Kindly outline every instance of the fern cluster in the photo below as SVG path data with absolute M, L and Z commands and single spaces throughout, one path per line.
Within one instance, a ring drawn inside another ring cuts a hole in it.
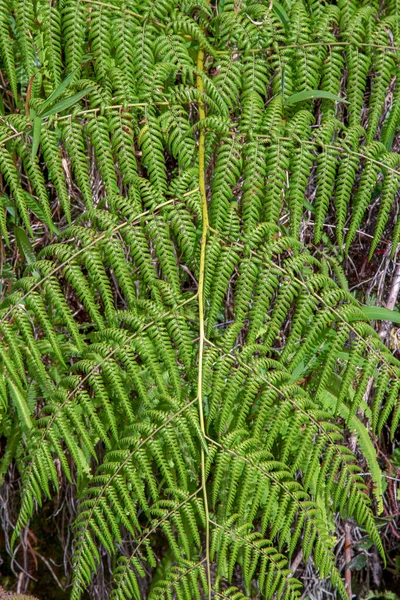
M 384 237 L 391 240 L 393 256 L 400 240 L 400 221 L 391 226 L 398 209 L 399 155 L 393 150 L 400 109 L 399 65 L 400 29 L 396 2 L 320 1 L 219 0 L 214 7 L 204 0 L 0 0 L 0 67 L 8 86 L 0 106 L 0 171 L 3 183 L 0 229 L 10 253 L 16 240 L 26 268 L 0 306 L 0 428 L 8 443 L 0 468 L 3 475 L 14 460 L 22 479 L 21 505 L 13 543 L 38 508 L 68 481 L 74 486 L 78 503 L 74 525 L 72 600 L 78 600 L 101 565 L 103 550 L 114 559 L 112 599 L 299 598 L 303 587 L 290 570 L 291 558 L 298 549 L 343 598 L 347 595 L 334 555 L 336 514 L 355 519 L 384 553 L 373 515 L 382 511 L 382 477 L 371 438 L 388 424 L 393 438 L 400 419 L 400 365 L 375 332 L 361 306 L 348 291 L 340 261 L 326 253 L 321 243 L 332 228 L 342 256 L 348 253 L 365 220 L 372 225 L 371 257 Z M 345 443 L 345 430 L 356 430 L 360 453 L 354 454 Z M 37 253 L 32 247 L 33 226 L 46 238 Z M 368 488 L 358 458 L 362 454 L 372 479 Z

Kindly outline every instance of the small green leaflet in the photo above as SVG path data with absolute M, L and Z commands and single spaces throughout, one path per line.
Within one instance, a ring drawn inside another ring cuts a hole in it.
M 286 105 L 292 105 L 304 101 L 317 98 L 328 99 L 339 102 L 347 103 L 349 102 L 329 92 L 321 90 L 307 90 L 294 94 L 284 100 Z
M 41 106 L 43 112 L 67 89 L 72 82 L 75 76 L 79 69 L 74 69 L 60 84 L 50 95 Z
M 50 95 L 44 102 L 41 106 L 41 114 L 43 117 L 43 114 L 56 99 L 68 88 L 75 78 L 75 77 L 80 70 L 80 66 L 71 72 L 59 85 Z M 88 62 L 93 56 L 92 54 L 88 54 L 83 58 L 82 63 L 84 64 Z
M 289 18 L 287 13 L 284 8 L 281 4 L 275 1 L 273 3 L 272 9 L 275 14 L 282 24 L 285 29 L 287 28 L 289 22 Z
M 359 554 L 350 561 L 345 567 L 346 568 L 353 570 L 359 571 L 365 567 L 367 563 L 367 559 L 365 554 Z
M 58 102 L 48 110 L 40 114 L 41 118 L 45 118 L 52 115 L 67 109 L 75 104 L 85 96 L 89 92 L 93 89 L 93 85 L 65 99 Z
M 32 246 L 23 228 L 18 226 L 14 230 L 15 236 L 19 250 L 25 259 L 27 264 L 32 264 L 36 261 L 36 257 Z
M 42 119 L 67 109 L 75 104 L 80 100 L 93 88 L 92 86 L 77 93 L 56 103 L 51 106 L 54 101 L 61 96 L 66 89 L 70 86 L 76 75 L 78 69 L 76 69 L 70 73 L 50 95 L 42 105 L 38 113 L 32 109 L 30 114 L 33 118 L 33 138 L 31 154 L 32 160 L 36 155 L 39 147 L 42 124 Z
M 391 135 L 387 137 L 385 144 L 386 149 L 389 151 L 391 150 L 393 142 L 393 140 L 398 128 L 397 124 L 396 126 L 392 131 Z M 393 107 L 394 106 L 390 107 L 386 114 L 384 121 L 382 125 L 383 128 L 388 124 Z
M 45 101 L 42 105 L 38 115 L 35 110 L 31 108 L 31 115 L 33 118 L 33 141 L 31 155 L 32 160 L 36 156 L 40 141 L 40 137 L 42 121 L 41 119 L 43 114 L 56 99 L 67 89 L 77 73 L 77 68 L 72 73 L 65 78 L 60 84 L 50 95 Z
M 313 205 L 306 199 L 304 197 L 303 204 L 304 206 L 313 213 L 315 212 Z
M 59 231 L 55 225 L 50 221 L 49 221 L 47 216 L 45 212 L 40 204 L 32 195 L 27 192 L 25 192 L 26 203 L 29 209 L 36 214 L 42 222 L 46 223 L 52 233 L 59 234 Z
M 9 241 L 7 229 L 6 218 L 6 211 L 5 213 L 7 199 L 8 200 L 9 200 L 7 196 L 4 193 L 0 198 L 0 233 L 2 236 L 7 246 L 9 246 Z
M 3 455 L 0 464 L 0 483 L 2 484 L 4 480 L 4 476 L 7 472 L 10 465 L 15 455 L 16 448 L 20 444 L 21 436 L 21 432 L 19 422 L 12 427 L 11 432 L 7 436 L 7 444 Z
M 75 104 L 85 96 L 94 87 L 89 87 L 65 99 L 58 102 L 46 111 L 36 114 L 33 110 L 31 113 L 33 117 L 33 139 L 31 156 L 32 160 L 36 155 L 39 146 L 42 123 L 42 119 L 67 109 Z
M 28 430 L 32 428 L 32 422 L 29 408 L 27 404 L 26 399 L 21 391 L 15 383 L 9 378 L 7 379 L 12 399 L 17 411 L 19 417 L 24 427 Z
M 40 138 L 42 121 L 41 117 L 35 114 L 33 120 L 33 140 L 32 145 L 31 156 L 32 160 L 36 156 L 40 141 Z M 32 113 L 34 112 L 33 110 Z
M 394 323 L 400 324 L 400 313 L 396 311 L 384 307 L 368 306 L 362 306 L 361 310 L 365 315 L 367 317 L 371 320 L 375 320 L 390 321 Z

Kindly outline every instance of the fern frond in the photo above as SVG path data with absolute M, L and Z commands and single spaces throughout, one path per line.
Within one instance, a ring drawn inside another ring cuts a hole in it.
M 99 168 L 104 184 L 109 201 L 111 201 L 114 194 L 118 194 L 119 190 L 115 170 L 113 157 L 111 151 L 111 144 L 109 134 L 108 121 L 105 116 L 100 115 L 95 117 L 90 117 L 86 126 L 89 137 L 94 149 Z
M 82 59 L 85 53 L 85 48 L 87 47 L 86 36 L 86 23 L 88 16 L 88 7 L 87 3 L 75 0 L 66 0 L 62 5 L 62 28 L 64 39 L 66 40 L 65 44 L 66 66 L 69 73 L 75 72 L 79 73 L 81 66 Z
M 347 96 L 349 103 L 349 122 L 350 126 L 358 125 L 362 108 L 367 80 L 367 74 L 370 67 L 371 60 L 369 56 L 364 54 L 357 48 L 349 46 L 346 49 L 346 61 L 348 70 L 347 91 Z
M 358 148 L 360 135 L 363 135 L 363 130 L 358 127 L 350 127 L 346 133 L 346 137 L 343 144 L 345 149 L 349 150 L 339 163 L 338 171 L 337 184 L 335 194 L 335 205 L 337 224 L 336 235 L 339 246 L 341 247 L 343 243 L 343 234 L 348 208 L 348 202 L 350 198 L 359 165 L 359 159 L 355 151 Z
M 354 202 L 354 206 L 348 233 L 347 233 L 345 250 L 348 251 L 350 244 L 353 240 L 360 225 L 366 208 L 368 206 L 373 188 L 376 184 L 377 178 L 381 167 L 376 163 L 368 160 L 360 181 Z M 385 150 L 384 146 L 378 142 L 372 142 L 365 152 L 366 156 L 377 160 Z
M 2 0 L 0 6 L 0 57 L 5 66 L 11 90 L 15 99 L 18 97 L 17 90 L 17 79 L 16 58 L 13 49 L 13 42 L 11 38 L 9 24 L 7 16 L 10 10 L 10 5 L 8 0 Z
M 391 240 L 393 256 L 400 237 L 400 225 L 390 222 L 396 211 L 400 162 L 395 152 L 399 88 L 396 79 L 398 20 L 396 1 L 381 7 L 378 2 L 299 0 L 276 3 L 226 0 L 211 6 L 206 0 L 110 0 L 0 0 L 0 67 L 9 90 L 2 90 L 0 105 L 0 174 L 5 192 L 0 201 L 0 229 L 6 241 L 0 316 L 0 434 L 8 440 L 0 473 L 14 463 L 21 477 L 21 504 L 12 543 L 31 518 L 67 486 L 77 508 L 72 529 L 73 600 L 89 592 L 98 571 L 108 565 L 113 599 L 172 598 L 299 598 L 304 591 L 287 566 L 300 549 L 305 563 L 311 562 L 319 579 L 330 577 L 331 592 L 347 598 L 335 553 L 337 518 L 350 518 L 366 530 L 381 556 L 384 549 L 373 514 L 382 508 L 383 486 L 373 438 L 387 428 L 393 438 L 400 418 L 398 358 L 380 339 L 346 280 L 339 242 L 351 259 L 357 231 L 372 235 L 371 260 L 383 236 Z M 347 431 L 355 431 L 356 451 L 351 451 Z M 365 485 L 364 467 L 371 473 L 372 486 Z
M 63 69 L 61 39 L 62 32 L 61 19 L 61 13 L 58 7 L 45 0 L 43 0 L 38 8 L 42 16 L 42 25 L 44 36 L 45 57 L 51 76 L 51 84 L 53 90 L 59 86 L 61 82 Z
M 169 111 L 160 116 L 160 125 L 164 133 L 172 154 L 177 158 L 179 166 L 183 169 L 190 167 L 192 163 L 195 149 L 195 142 L 190 133 L 190 127 L 189 116 L 185 110 L 180 106 L 171 105 Z
M 379 210 L 372 243 L 369 256 L 371 258 L 376 248 L 383 236 L 384 231 L 391 208 L 397 194 L 399 183 L 399 162 L 397 154 L 391 154 L 385 157 L 385 163 L 393 169 L 384 173 L 384 178 L 381 195 Z M 397 247 L 398 241 L 398 236 L 394 235 L 393 240 L 393 247 Z
M 71 222 L 70 205 L 67 188 L 66 188 L 64 171 L 62 166 L 62 162 L 56 136 L 54 132 L 44 127 L 41 132 L 41 146 L 43 151 L 43 155 L 55 186 L 59 201 L 68 221 Z
M 17 36 L 21 51 L 25 73 L 28 80 L 35 76 L 38 64 L 37 63 L 37 50 L 34 45 L 29 41 L 33 38 L 35 15 L 35 4 L 33 0 L 29 0 L 26 2 L 18 1 L 16 4 L 16 14 Z M 32 89 L 34 98 L 37 87 L 36 83 Z
M 387 88 L 389 84 L 391 77 L 394 72 L 395 64 L 392 55 L 387 52 L 381 52 L 376 54 L 372 62 L 372 69 L 379 74 L 374 80 L 369 107 L 368 121 L 367 138 L 367 143 L 371 143 L 374 139 L 381 115 Z M 381 36 L 377 31 L 377 43 L 381 42 L 386 43 L 385 37 Z M 382 29 L 389 24 L 382 21 Z
M 155 113 L 153 107 L 146 107 L 145 112 L 145 123 L 139 135 L 139 143 L 143 153 L 143 159 L 144 165 L 148 170 L 151 183 L 153 183 L 158 192 L 162 194 L 166 190 L 167 184 L 167 179 L 163 157 L 163 151 L 162 136 L 159 125 L 155 117 Z
M 0 144 L 0 169 L 10 190 L 10 192 L 15 201 L 20 216 L 28 231 L 32 234 L 25 193 L 19 181 L 19 176 L 11 156 L 6 147 Z
M 317 161 L 317 191 L 314 204 L 315 210 L 315 226 L 314 237 L 315 243 L 319 243 L 322 233 L 322 226 L 324 222 L 325 216 L 328 210 L 330 200 L 333 193 L 337 165 L 338 163 L 338 156 L 334 149 L 329 148 L 328 150 L 324 149 L 318 156 Z M 319 133 L 318 141 L 330 144 L 332 137 L 336 134 L 335 130 L 338 124 L 335 118 L 330 119 L 332 120 L 327 120 Z

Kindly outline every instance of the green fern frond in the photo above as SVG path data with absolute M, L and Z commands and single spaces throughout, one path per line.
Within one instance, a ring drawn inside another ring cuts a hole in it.
M 400 225 L 391 223 L 396 212 L 400 162 L 396 153 L 398 109 L 396 1 L 383 7 L 354 0 L 329 4 L 315 0 L 276 3 L 226 0 L 212 5 L 205 0 L 90 1 L 86 0 L 0 0 L 0 64 L 8 90 L 0 95 L 0 173 L 5 191 L 0 204 L 0 229 L 5 239 L 4 266 L 14 273 L 1 289 L 0 326 L 0 391 L 1 435 L 8 439 L 0 473 L 14 463 L 21 476 L 21 504 L 12 543 L 37 511 L 67 488 L 74 498 L 72 600 L 80 600 L 109 557 L 112 599 L 175 598 L 299 598 L 304 590 L 287 565 L 298 550 L 338 596 L 347 597 L 335 554 L 337 518 L 350 518 L 366 530 L 381 556 L 384 549 L 373 514 L 382 508 L 383 485 L 373 439 L 387 428 L 393 439 L 400 419 L 398 360 L 371 325 L 345 278 L 342 245 L 351 259 L 358 230 L 372 237 L 370 260 L 385 235 L 397 252 Z M 357 452 L 349 448 L 348 429 L 356 431 Z M 372 475 L 371 491 L 365 484 L 364 466 Z
M 384 146 L 379 142 L 372 142 L 367 148 L 365 152 L 366 156 L 372 158 L 377 162 L 368 161 L 363 172 L 354 201 L 354 205 L 348 233 L 347 233 L 345 250 L 347 252 L 356 234 L 357 230 L 360 225 L 367 206 L 368 206 L 373 188 L 376 184 L 381 165 L 375 160 L 380 157 L 385 150 Z
M 5 146 L 0 145 L 0 168 L 5 180 L 9 187 L 11 194 L 15 201 L 19 214 L 29 233 L 32 233 L 30 223 L 25 193 L 20 183 L 18 173 L 11 155 Z
M 0 57 L 5 66 L 11 90 L 15 99 L 18 97 L 17 88 L 17 79 L 16 58 L 13 49 L 13 42 L 10 35 L 10 31 L 8 17 L 10 10 L 10 3 L 6 0 L 2 0 L 0 7 Z
M 81 67 L 81 63 L 87 46 L 86 38 L 87 34 L 86 29 L 86 25 L 88 14 L 88 6 L 85 1 L 67 0 L 62 3 L 62 29 L 65 41 L 66 68 L 68 73 L 79 72 Z

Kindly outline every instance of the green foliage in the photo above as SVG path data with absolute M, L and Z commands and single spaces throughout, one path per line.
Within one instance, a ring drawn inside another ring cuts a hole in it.
M 320 249 L 329 224 L 334 226 L 340 251 L 348 252 L 366 218 L 373 222 L 371 257 L 383 237 L 391 237 L 393 255 L 399 242 L 400 227 L 389 228 L 397 207 L 399 157 L 391 150 L 399 115 L 398 52 L 390 40 L 398 38 L 398 16 L 393 2 L 382 15 L 362 2 L 282 2 L 271 7 L 269 1 L 218 2 L 216 11 L 205 1 L 177 1 L 0 0 L 0 67 L 9 87 L 0 121 L 0 171 L 4 182 L 0 227 L 7 243 L 16 239 L 26 269 L 0 307 L 0 424 L 9 445 L 0 466 L 3 475 L 13 459 L 22 478 L 21 505 L 13 543 L 36 511 L 69 481 L 78 501 L 74 524 L 72 600 L 78 600 L 100 567 L 104 550 L 113 560 L 112 599 L 299 598 L 303 588 L 288 567 L 298 548 L 342 597 L 347 596 L 335 558 L 335 517 L 340 514 L 362 525 L 383 555 L 374 515 L 382 510 L 380 471 L 369 429 L 380 434 L 387 422 L 394 436 L 400 417 L 400 364 L 387 349 L 352 295 L 335 258 L 322 259 L 310 240 Z M 358 451 L 354 454 L 344 442 L 346 427 L 358 432 Z M 34 224 L 48 236 L 37 252 L 32 246 Z M 364 456 L 374 484 L 370 495 L 358 456 Z M 396 83 L 390 114 L 385 101 L 391 83 Z M 15 207 L 13 220 L 6 209 L 11 201 Z

